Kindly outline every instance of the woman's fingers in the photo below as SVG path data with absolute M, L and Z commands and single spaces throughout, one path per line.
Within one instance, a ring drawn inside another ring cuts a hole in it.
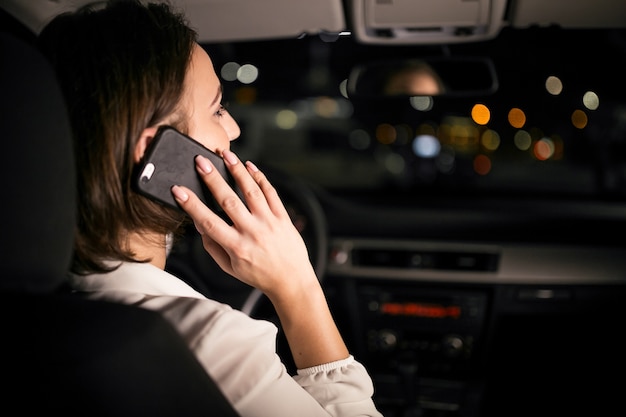
M 245 199 L 246 205 L 206 158 L 196 157 L 198 172 L 218 203 L 224 210 L 232 222 L 232 226 L 210 210 L 192 191 L 180 186 L 173 187 L 172 191 L 177 202 L 192 218 L 198 230 L 202 235 L 204 248 L 226 272 L 267 293 L 293 292 L 302 287 L 302 281 L 316 280 L 303 239 L 293 224 L 275 189 L 263 174 L 251 163 L 243 163 L 231 152 L 225 151 L 223 156 L 227 168 L 237 183 Z
M 202 156 L 197 156 L 195 161 L 197 170 L 202 179 L 217 202 L 234 224 L 243 227 L 251 221 L 251 212 L 260 215 L 271 211 L 263 191 L 251 174 L 253 173 L 259 180 L 265 177 L 253 164 L 246 165 L 241 163 L 234 153 L 224 150 L 223 155 L 226 166 L 235 180 L 245 200 L 245 204 L 235 190 L 230 186 L 213 165 L 210 160 Z M 227 226 L 226 223 L 220 222 L 221 218 L 214 213 L 189 189 L 176 185 L 172 190 L 174 197 L 183 210 L 192 217 L 200 234 L 210 233 L 218 243 L 223 244 L 219 236 L 212 232 L 219 226 Z M 272 186 L 268 183 L 262 187 L 269 193 L 276 194 Z M 278 197 L 272 197 L 273 201 Z
M 249 214 L 248 210 L 239 196 L 214 167 L 210 160 L 202 156 L 198 155 L 195 160 L 197 170 L 202 179 L 217 202 L 234 223 L 235 220 L 242 221 Z M 229 159 L 224 158 L 225 164 L 232 173 L 231 166 L 241 165 L 235 155 L 230 152 L 227 154 Z M 241 181 L 233 175 L 238 183 Z M 252 182 L 249 177 L 247 181 Z
M 204 248 L 212 257 L 223 270 L 232 275 L 234 274 L 230 257 L 226 248 L 237 240 L 237 232 L 232 228 L 219 216 L 210 209 L 190 190 L 185 187 L 176 185 L 172 187 L 172 192 L 175 199 L 181 207 L 192 219 L 196 229 L 202 237 Z
M 267 204 L 274 215 L 279 216 L 288 216 L 288 213 L 274 186 L 269 181 L 263 173 L 251 162 L 247 160 L 246 165 L 249 173 L 253 178 L 257 185 L 261 190 Z
M 186 187 L 177 185 L 174 185 L 171 190 L 174 198 L 180 206 L 192 219 L 199 233 L 203 235 L 208 234 L 214 235 L 220 227 L 220 223 L 225 223 L 222 219 L 205 205 L 195 193 Z
M 226 166 L 235 180 L 241 192 L 249 211 L 256 215 L 267 215 L 273 208 L 268 199 L 275 191 L 255 165 L 250 162 L 242 163 L 232 151 L 224 150 L 223 155 Z M 263 188 L 259 182 L 264 180 L 267 184 Z

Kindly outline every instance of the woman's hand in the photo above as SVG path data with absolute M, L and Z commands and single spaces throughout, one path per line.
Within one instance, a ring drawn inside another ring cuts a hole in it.
M 261 171 L 252 162 L 242 163 L 231 151 L 225 150 L 223 154 L 226 165 L 235 179 L 245 199 L 245 204 L 221 176 L 208 159 L 200 156 L 196 157 L 196 167 L 207 186 L 233 223 L 232 227 L 208 208 L 189 190 L 183 187 L 175 186 L 172 191 L 178 203 L 192 218 L 198 231 L 202 236 L 203 246 L 223 270 L 244 282 L 264 292 L 270 297 L 279 297 L 284 293 L 301 291 L 317 279 L 309 258 L 305 244 L 300 234 L 295 227 L 276 191 Z
M 279 317 L 297 367 L 304 368 L 348 358 L 349 353 L 332 317 L 320 284 L 311 265 L 304 241 L 292 222 L 275 189 L 251 161 L 243 165 L 231 151 L 224 151 L 223 155 L 226 165 L 242 191 L 246 205 L 206 158 L 197 156 L 196 167 L 211 192 L 233 223 L 232 227 L 201 202 L 199 198 L 186 188 L 178 186 L 173 187 L 172 191 L 178 203 L 192 218 L 198 231 L 202 235 L 203 245 L 207 251 L 225 271 L 266 294 L 272 303 Z

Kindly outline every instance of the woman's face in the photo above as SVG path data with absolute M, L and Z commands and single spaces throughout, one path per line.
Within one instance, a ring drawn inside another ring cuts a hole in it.
M 192 53 L 192 59 L 186 75 L 185 85 L 184 106 L 188 113 L 188 135 L 220 155 L 223 149 L 229 149 L 231 141 L 239 137 L 240 129 L 237 123 L 232 117 L 222 106 L 222 89 L 221 84 L 215 72 L 211 59 L 203 48 L 196 44 Z

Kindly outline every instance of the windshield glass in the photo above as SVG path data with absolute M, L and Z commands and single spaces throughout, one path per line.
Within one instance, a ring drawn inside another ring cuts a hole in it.
M 301 39 L 206 45 L 222 78 L 229 110 L 242 126 L 242 136 L 231 146 L 244 158 L 252 159 L 260 165 L 288 172 L 338 194 L 367 190 L 373 196 L 381 192 L 406 199 L 430 193 L 456 196 L 477 193 L 496 195 L 568 196 L 580 198 L 623 198 L 626 194 L 626 94 L 626 30 L 562 30 L 555 28 L 505 29 L 495 41 L 441 46 L 410 46 L 395 47 L 357 44 L 349 36 L 329 37 L 306 36 Z M 355 65 L 383 60 L 418 59 L 425 56 L 474 56 L 491 58 L 497 75 L 498 87 L 495 93 L 456 97 L 349 97 L 346 91 L 346 81 Z

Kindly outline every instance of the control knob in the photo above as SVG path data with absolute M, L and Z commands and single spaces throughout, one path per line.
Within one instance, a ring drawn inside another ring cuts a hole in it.
M 457 357 L 461 355 L 464 349 L 465 345 L 463 338 L 457 335 L 451 334 L 445 336 L 442 341 L 442 350 L 445 355 L 451 358 Z
M 377 348 L 384 351 L 388 351 L 394 349 L 398 343 L 398 339 L 397 335 L 394 331 L 387 329 L 383 329 L 376 332 L 375 343 Z

